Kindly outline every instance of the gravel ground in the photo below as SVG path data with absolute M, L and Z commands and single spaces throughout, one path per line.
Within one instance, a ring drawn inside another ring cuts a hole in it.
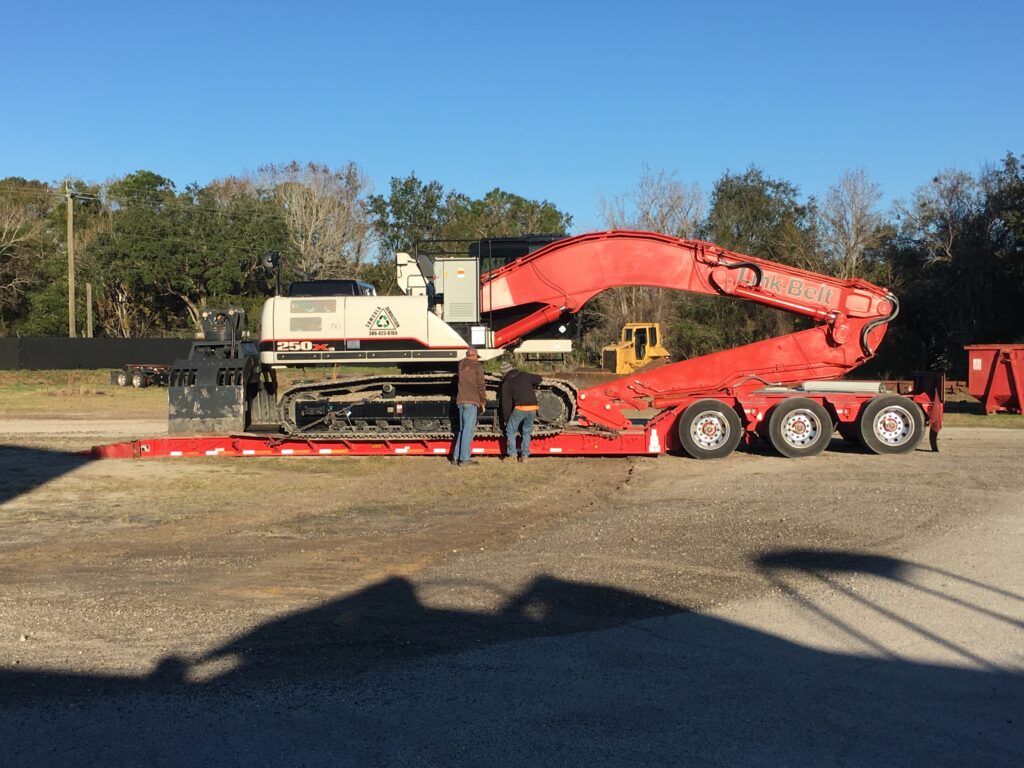
M 946 429 L 939 452 L 880 458 L 852 452 L 839 440 L 821 457 L 793 461 L 749 451 L 715 463 L 678 459 L 537 459 L 525 467 L 491 462 L 460 470 L 434 459 L 283 459 L 91 462 L 64 452 L 141 428 L 107 421 L 86 432 L 0 427 L 0 689 L 0 764 L 23 765 L 668 765 L 1021 765 L 1024 761 L 1024 472 L 1024 430 Z

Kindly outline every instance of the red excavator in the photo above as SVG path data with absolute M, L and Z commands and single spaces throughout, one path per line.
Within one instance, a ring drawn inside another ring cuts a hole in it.
M 840 378 L 871 358 L 899 309 L 897 300 L 889 291 L 862 280 L 833 278 L 727 250 L 710 243 L 645 232 L 609 231 L 561 239 L 535 239 L 505 260 L 484 259 L 495 240 L 466 254 L 428 257 L 398 253 L 396 260 L 401 296 L 376 296 L 373 290 L 304 293 L 271 298 L 264 306 L 258 364 L 239 342 L 220 356 L 204 352 L 176 365 L 170 378 L 171 434 L 230 434 L 238 438 L 231 449 L 257 455 L 285 450 L 289 453 L 446 453 L 453 431 L 454 365 L 471 345 L 488 361 L 509 350 L 566 349 L 572 317 L 595 295 L 618 286 L 653 286 L 754 302 L 813 319 L 811 328 L 581 389 L 567 382 L 548 379 L 542 387 L 534 451 L 539 453 L 586 454 L 658 453 L 678 447 L 694 458 L 726 457 L 743 441 L 763 437 L 784 457 L 820 454 L 836 432 L 874 453 L 903 453 L 916 448 L 929 422 L 934 436 L 942 422 L 941 386 L 925 383 L 909 397 L 886 393 L 881 383 Z M 401 373 L 298 385 L 277 396 L 274 367 L 336 364 L 399 365 Z M 474 451 L 498 454 L 501 431 L 496 406 L 499 378 L 489 377 L 489 406 L 481 418 Z

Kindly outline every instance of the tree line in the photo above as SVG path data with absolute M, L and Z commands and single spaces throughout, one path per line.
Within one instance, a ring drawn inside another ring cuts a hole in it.
M 0 335 L 65 335 L 68 329 L 66 204 L 72 198 L 79 329 L 85 316 L 84 282 L 93 285 L 94 333 L 107 336 L 192 335 L 203 307 L 227 304 L 245 307 L 253 317 L 273 288 L 273 278 L 260 263 L 269 250 L 283 254 L 284 279 L 355 278 L 375 283 L 382 293 L 395 292 L 393 254 L 428 239 L 455 241 L 536 233 L 565 235 L 572 229 L 572 215 L 546 200 L 531 200 L 496 187 L 479 199 L 411 175 L 392 178 L 388 188 L 377 195 L 355 162 L 339 167 L 294 163 L 264 166 L 255 173 L 177 189 L 172 181 L 146 169 L 100 185 L 76 179 L 59 185 L 13 177 L 0 180 Z M 902 309 L 870 370 L 875 375 L 904 376 L 917 369 L 941 369 L 964 376 L 964 344 L 1023 341 L 1024 323 L 1017 308 L 1024 304 L 1024 175 L 1019 158 L 1012 154 L 975 175 L 958 170 L 942 171 L 888 211 L 880 210 L 881 190 L 862 170 L 845 172 L 821 199 L 803 198 L 795 185 L 754 168 L 722 174 L 708 194 L 664 171 L 644 167 L 634 188 L 600 201 L 606 228 L 654 231 L 680 237 L 706 239 L 736 251 L 835 276 L 863 278 L 893 290 Z M 581 353 L 591 355 L 617 336 L 623 321 L 660 321 L 674 356 L 692 357 L 797 329 L 806 321 L 747 303 L 649 288 L 618 288 L 595 299 L 581 317 Z

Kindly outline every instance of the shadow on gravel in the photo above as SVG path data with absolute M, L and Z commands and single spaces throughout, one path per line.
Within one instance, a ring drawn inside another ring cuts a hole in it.
M 0 503 L 3 503 L 76 469 L 92 460 L 89 456 L 72 453 L 0 444 Z
M 968 669 L 814 650 L 761 632 L 623 590 L 544 577 L 533 582 L 493 612 L 432 608 L 419 601 L 414 583 L 394 577 L 356 594 L 266 623 L 195 660 L 167 656 L 149 677 L 121 678 L 0 669 L 0 763 L 45 765 L 484 765 L 493 766 L 596 765 L 952 765 L 1019 766 L 1024 746 L 1024 676 L 1009 671 Z M 909 563 L 864 555 L 790 552 L 761 558 L 762 569 L 868 573 L 901 580 Z M 197 674 L 230 663 L 234 666 L 196 683 Z

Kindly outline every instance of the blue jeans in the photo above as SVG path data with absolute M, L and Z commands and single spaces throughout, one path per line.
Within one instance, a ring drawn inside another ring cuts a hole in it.
M 509 458 L 516 456 L 516 437 L 521 425 L 522 431 L 522 438 L 520 452 L 521 457 L 528 457 L 530 452 L 530 445 L 531 435 L 537 411 L 514 409 L 508 421 L 506 428 L 507 447 L 506 454 Z
M 474 404 L 458 403 L 460 426 L 455 445 L 453 459 L 458 462 L 467 461 L 471 458 L 471 447 L 477 422 L 478 406 Z

